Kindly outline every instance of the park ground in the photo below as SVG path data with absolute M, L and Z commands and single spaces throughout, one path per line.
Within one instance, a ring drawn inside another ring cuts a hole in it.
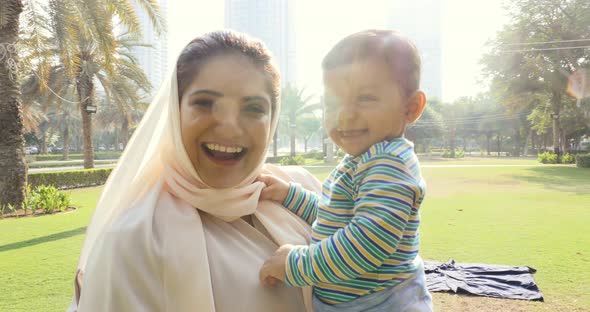
M 587 226 L 590 219 L 590 170 L 563 165 L 557 166 L 540 166 L 532 159 L 468 158 L 461 160 L 441 160 L 424 157 L 423 162 L 423 174 L 428 184 L 427 197 L 422 207 L 421 255 L 426 260 L 447 261 L 452 258 L 460 262 L 531 266 L 538 270 L 535 279 L 545 298 L 545 302 L 532 302 L 463 296 L 448 294 L 434 294 L 435 310 L 441 311 L 590 311 L 590 231 Z M 73 290 L 73 275 L 86 228 L 103 187 L 70 190 L 77 211 L 49 216 L 3 219 L 0 223 L 0 311 L 64 311 L 70 301 Z M 331 169 L 327 166 L 306 167 L 320 179 L 325 178 Z

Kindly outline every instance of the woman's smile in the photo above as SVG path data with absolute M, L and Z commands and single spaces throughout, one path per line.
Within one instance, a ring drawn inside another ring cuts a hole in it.
M 203 151 L 211 161 L 217 164 L 225 166 L 229 166 L 237 164 L 241 160 L 242 160 L 247 153 L 248 149 L 238 145 L 229 145 L 213 143 L 203 143 L 201 146 Z

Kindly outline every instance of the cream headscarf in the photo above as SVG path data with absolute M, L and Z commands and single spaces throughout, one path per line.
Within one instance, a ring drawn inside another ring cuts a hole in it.
M 76 292 L 70 311 L 118 310 L 215 311 L 214 297 L 207 254 L 207 245 L 199 213 L 189 213 L 181 208 L 188 205 L 228 222 L 253 214 L 277 244 L 307 244 L 309 240 L 309 225 L 275 203 L 257 200 L 264 184 L 253 180 L 262 171 L 277 174 L 288 180 L 297 180 L 318 191 L 321 185 L 308 173 L 298 170 L 289 172 L 273 167 L 264 166 L 266 150 L 261 157 L 257 168 L 235 187 L 228 189 L 211 189 L 202 181 L 186 153 L 181 137 L 177 73 L 173 70 L 150 106 L 107 182 L 90 223 L 79 261 L 76 279 Z M 271 122 L 271 130 L 267 142 L 267 148 L 278 123 L 279 109 L 278 103 Z M 306 310 L 311 311 L 311 289 L 302 289 Z M 258 271 L 260 267 L 247 267 L 247 263 L 236 262 L 245 269 Z M 128 253 L 130 249 L 137 250 L 129 260 L 120 255 Z M 114 298 L 125 291 L 126 300 Z M 173 243 L 160 241 L 173 238 Z M 171 292 L 172 297 L 159 292 Z M 143 279 L 148 275 L 158 278 Z

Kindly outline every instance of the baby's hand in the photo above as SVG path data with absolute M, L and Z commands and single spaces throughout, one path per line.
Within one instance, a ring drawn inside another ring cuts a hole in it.
M 278 284 L 278 281 L 283 281 L 284 283 L 286 272 L 286 261 L 290 251 L 295 247 L 294 245 L 286 244 L 280 247 L 263 265 L 260 270 L 259 277 L 262 284 L 266 286 L 274 286 Z
M 289 191 L 289 184 L 285 181 L 273 175 L 261 174 L 256 180 L 264 183 L 266 186 L 262 191 L 260 197 L 261 200 L 270 200 L 278 202 L 283 203 L 287 196 Z

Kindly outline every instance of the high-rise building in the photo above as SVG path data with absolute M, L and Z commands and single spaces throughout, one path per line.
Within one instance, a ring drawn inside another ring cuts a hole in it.
M 282 78 L 282 84 L 291 83 L 296 83 L 297 74 L 296 71 L 296 49 L 295 26 L 295 15 L 293 11 L 294 0 L 225 0 L 225 27 L 238 31 L 246 33 L 263 41 L 267 47 L 271 50 L 276 59 Z
M 416 45 L 420 53 L 422 61 L 421 83 L 420 87 L 425 92 L 428 99 L 436 98 L 442 100 L 442 84 L 441 67 L 442 63 L 441 20 L 442 13 L 440 0 L 417 0 L 413 1 L 395 0 L 388 1 L 388 27 L 400 31 L 409 37 Z
M 142 37 L 138 39 L 138 43 L 149 44 L 151 47 L 134 47 L 131 52 L 137 59 L 139 65 L 144 71 L 152 86 L 152 90 L 146 100 L 150 101 L 157 92 L 162 82 L 167 70 L 168 47 L 166 35 L 162 34 L 158 35 L 154 29 L 148 15 L 144 9 L 134 4 L 140 24 Z M 167 18 L 167 0 L 158 0 L 162 17 L 166 22 Z

